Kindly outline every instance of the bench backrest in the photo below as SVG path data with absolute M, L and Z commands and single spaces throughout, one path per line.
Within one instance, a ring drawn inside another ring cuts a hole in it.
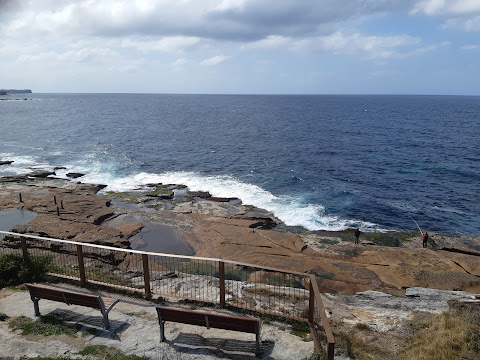
M 156 307 L 159 318 L 164 321 L 170 321 L 194 325 L 211 327 L 220 329 L 237 331 L 256 334 L 259 330 L 259 322 L 257 319 L 253 319 L 242 317 L 193 311 L 190 310 L 176 309 L 164 307 Z
M 25 284 L 30 292 L 30 294 L 37 298 L 50 300 L 67 303 L 68 304 L 85 306 L 98 309 L 101 309 L 101 298 L 95 295 L 79 293 L 57 289 L 48 287 L 41 285 Z

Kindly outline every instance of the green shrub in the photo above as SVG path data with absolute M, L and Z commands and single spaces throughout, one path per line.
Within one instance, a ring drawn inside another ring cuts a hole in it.
M 47 256 L 31 256 L 26 259 L 19 255 L 9 254 L 0 255 L 0 288 L 17 285 L 27 282 L 37 282 L 44 281 L 50 265 L 52 261 L 52 258 Z

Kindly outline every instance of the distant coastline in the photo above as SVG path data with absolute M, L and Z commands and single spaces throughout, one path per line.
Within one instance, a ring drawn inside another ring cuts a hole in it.
M 28 89 L 0 89 L 0 95 L 16 94 L 23 93 L 32 93 L 32 90 Z

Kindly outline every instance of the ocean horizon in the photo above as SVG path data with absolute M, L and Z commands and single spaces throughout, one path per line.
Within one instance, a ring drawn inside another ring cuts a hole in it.
M 13 160 L 13 164 L 0 166 L 0 176 L 23 174 L 35 169 L 66 168 L 56 170 L 56 176 L 66 178 L 68 172 L 78 172 L 86 175 L 73 181 L 108 185 L 105 191 L 133 191 L 154 183 L 185 184 L 192 190 L 208 191 L 214 196 L 240 198 L 244 203 L 267 209 L 289 226 L 298 226 L 310 230 L 341 230 L 358 227 L 363 231 L 418 231 L 416 223 L 425 231 L 451 234 L 480 235 L 479 181 L 480 177 L 480 97 L 455 95 L 302 95 L 97 94 L 34 94 L 11 95 L 31 101 L 1 101 L 0 108 L 3 130 L 0 136 L 0 160 Z

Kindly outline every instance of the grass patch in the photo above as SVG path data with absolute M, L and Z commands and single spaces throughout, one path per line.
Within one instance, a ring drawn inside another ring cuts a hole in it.
M 336 343 L 336 349 L 341 353 L 345 353 L 352 359 L 373 360 L 377 360 L 389 358 L 392 358 L 391 354 L 387 354 L 385 350 L 378 347 L 366 341 L 358 334 L 352 331 L 350 332 L 342 332 L 334 334 Z M 415 356 L 409 359 L 417 359 Z
M 101 345 L 88 345 L 78 353 L 84 356 L 92 356 L 106 360 L 148 360 L 149 358 L 141 356 L 133 355 L 127 355 L 123 353 L 119 350 L 114 347 L 112 347 Z
M 21 335 L 42 335 L 46 336 L 59 335 L 63 334 L 73 336 L 77 333 L 77 329 L 72 328 L 64 325 L 61 319 L 53 315 L 45 315 L 47 316 L 42 316 L 37 320 L 33 320 L 25 316 L 21 316 L 10 321 L 9 326 L 14 329 L 21 330 Z
M 304 341 L 310 341 L 311 339 L 310 327 L 308 323 L 304 322 L 296 321 L 291 324 L 291 333 L 296 336 L 300 337 Z
M 432 314 L 419 319 L 409 325 L 411 333 L 409 340 L 405 350 L 400 354 L 399 359 L 410 359 L 414 358 L 418 360 L 436 359 L 437 360 L 449 360 L 460 359 L 464 355 L 468 353 L 480 353 L 480 325 L 478 312 L 447 312 L 440 314 Z

